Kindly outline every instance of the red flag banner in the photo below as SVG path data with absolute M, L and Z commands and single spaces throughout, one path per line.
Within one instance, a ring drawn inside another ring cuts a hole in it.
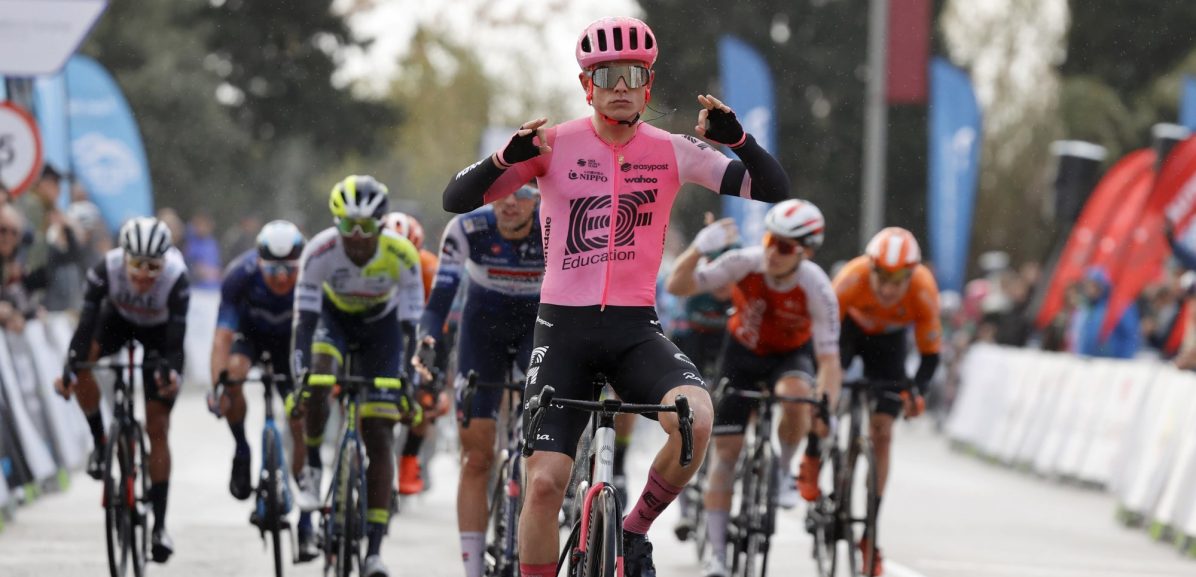
M 1067 287 L 1081 278 L 1085 266 L 1089 263 L 1098 240 L 1116 210 L 1123 206 L 1124 194 L 1131 183 L 1142 174 L 1151 172 L 1155 154 L 1149 149 L 1142 149 L 1131 153 L 1115 164 L 1098 184 L 1084 206 L 1072 230 L 1050 280 L 1047 293 L 1039 310 L 1036 322 L 1039 328 L 1045 327 L 1062 308 Z
M 1114 286 L 1101 330 L 1102 338 L 1107 337 L 1130 304 L 1138 297 L 1146 286 L 1162 276 L 1164 264 L 1171 251 L 1164 236 L 1164 215 L 1174 223 L 1177 231 L 1183 231 L 1191 222 L 1196 212 L 1196 138 L 1191 138 L 1176 145 L 1165 162 L 1144 210 L 1125 240 L 1124 247 L 1110 271 Z
M 1118 203 L 1105 228 L 1098 236 L 1093 251 L 1085 268 L 1091 266 L 1097 266 L 1105 269 L 1114 283 L 1121 281 L 1115 274 L 1118 264 L 1127 251 L 1127 246 L 1133 239 L 1133 233 L 1143 217 L 1144 209 L 1153 189 L 1155 178 L 1153 171 L 1148 170 L 1138 174 L 1135 178 L 1122 192 L 1118 199 Z
M 887 34 L 886 69 L 886 99 L 889 104 L 923 104 L 927 102 L 929 54 L 931 20 L 931 0 L 890 0 Z

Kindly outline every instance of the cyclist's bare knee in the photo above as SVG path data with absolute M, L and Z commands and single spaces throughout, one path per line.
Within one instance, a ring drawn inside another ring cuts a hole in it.
M 891 443 L 892 437 L 892 427 L 894 419 L 891 415 L 877 413 L 872 416 L 870 427 L 870 433 L 871 439 L 878 452 L 883 448 L 886 450 Z
M 146 413 L 146 433 L 150 439 L 151 445 L 165 447 L 169 431 L 170 420 L 170 409 L 163 403 L 156 401 L 150 401 L 146 403 L 145 411 Z
M 459 436 L 461 444 L 463 473 L 467 476 L 487 476 L 493 467 L 495 457 L 494 446 L 496 425 L 494 419 L 472 419 L 469 428 L 459 428 Z
M 556 511 L 560 509 L 569 480 L 571 471 L 572 459 L 565 455 L 541 450 L 526 460 L 527 476 L 527 499 L 525 505 L 530 508 L 538 508 L 548 511 Z

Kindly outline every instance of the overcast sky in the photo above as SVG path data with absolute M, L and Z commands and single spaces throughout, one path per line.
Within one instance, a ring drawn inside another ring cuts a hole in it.
M 366 54 L 349 54 L 342 73 L 348 78 L 364 83 L 371 91 L 382 91 L 395 72 L 398 59 L 405 54 L 417 25 L 423 24 L 446 32 L 450 38 L 477 49 L 489 76 L 497 81 L 500 87 L 512 82 L 528 82 L 542 88 L 560 90 L 575 87 L 578 68 L 574 56 L 575 42 L 584 26 L 599 17 L 617 15 L 638 15 L 642 12 L 633 0 L 370 0 L 340 0 L 341 8 L 355 3 L 369 7 L 355 13 L 349 20 L 351 28 L 363 38 L 373 39 L 373 44 Z M 583 113 L 586 107 L 583 99 L 577 98 L 572 112 Z

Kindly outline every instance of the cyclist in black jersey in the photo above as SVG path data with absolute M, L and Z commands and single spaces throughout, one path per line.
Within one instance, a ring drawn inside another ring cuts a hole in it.
M 171 369 L 168 381 L 164 383 L 153 366 L 146 366 L 143 373 L 146 428 L 150 442 L 149 473 L 152 484 L 148 493 L 154 515 L 152 556 L 155 562 L 164 563 L 173 554 L 173 544 L 164 524 L 171 468 L 171 455 L 167 438 L 171 412 L 179 389 L 184 357 L 183 345 L 190 294 L 187 269 L 182 256 L 172 245 L 169 230 L 158 218 L 133 218 L 122 227 L 119 236 L 120 247 L 110 250 L 98 264 L 88 271 L 83 309 L 69 349 L 69 361 L 92 361 L 115 353 L 132 340 L 140 342 L 147 356 L 156 354 L 167 361 Z M 74 392 L 88 422 L 95 445 L 87 465 L 88 475 L 97 480 L 103 475 L 105 432 L 99 407 L 100 391 L 90 371 L 81 371 L 67 382 L 57 378 L 56 389 L 67 398 Z

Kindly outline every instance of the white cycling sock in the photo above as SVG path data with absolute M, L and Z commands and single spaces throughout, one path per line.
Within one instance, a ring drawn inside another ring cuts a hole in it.
M 795 444 L 780 443 L 779 464 L 780 468 L 787 476 L 793 474 L 792 462 L 796 454 L 797 454 L 799 445 Z
M 730 513 L 727 511 L 705 510 L 708 539 L 712 552 L 719 561 L 725 565 L 726 561 L 726 536 Z
M 485 542 L 484 533 L 480 532 L 461 532 L 459 536 L 463 562 L 465 567 L 466 577 L 482 577 L 484 560 L 483 553 Z

